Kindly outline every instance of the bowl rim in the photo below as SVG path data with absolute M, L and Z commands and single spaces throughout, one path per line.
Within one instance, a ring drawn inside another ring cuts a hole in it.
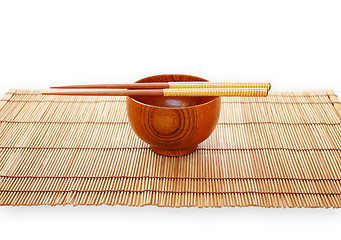
M 191 106 L 185 107 L 167 107 L 152 105 L 141 102 L 129 96 L 126 97 L 137 103 L 141 105 L 142 105 L 155 108 L 168 109 L 174 109 L 172 110 L 179 109 L 186 109 L 190 108 L 201 107 L 205 105 L 211 104 L 215 101 L 216 101 L 221 98 L 220 97 L 216 97 L 213 99 L 207 102 Z
M 133 98 L 133 97 L 128 96 L 126 97 L 137 103 L 142 105 L 155 108 L 168 109 L 185 109 L 199 107 L 213 103 L 213 102 L 218 100 L 222 97 L 215 97 L 211 100 L 210 101 L 195 105 L 186 107 L 167 107 L 152 105 L 145 103 L 139 101 Z M 184 74 L 159 74 L 161 75 L 156 75 L 148 77 L 147 78 L 160 76 L 169 75 L 177 75 L 188 76 L 198 78 L 208 82 L 210 82 L 207 80 L 196 76 Z M 137 81 L 135 82 L 138 82 L 146 78 L 143 78 Z M 198 81 L 192 81 L 195 82 L 200 82 Z

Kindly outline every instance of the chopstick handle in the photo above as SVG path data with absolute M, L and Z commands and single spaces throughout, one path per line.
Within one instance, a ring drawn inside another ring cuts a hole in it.
M 230 83 L 202 82 L 169 82 L 169 88 L 172 89 L 194 88 L 265 88 L 270 91 L 271 85 L 272 84 L 268 83 Z
M 163 90 L 164 94 L 164 96 L 193 96 L 191 97 L 200 96 L 214 96 L 235 97 L 264 97 L 268 96 L 268 89 L 264 88 L 209 88 L 204 89 L 200 88 L 186 88 L 184 89 L 165 89 Z

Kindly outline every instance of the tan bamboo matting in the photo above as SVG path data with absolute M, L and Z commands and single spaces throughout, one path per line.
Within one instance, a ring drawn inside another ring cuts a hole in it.
M 38 91 L 18 90 L 10 90 L 0 102 L 0 205 L 97 205 L 101 204 L 139 206 L 148 205 L 175 207 L 212 207 L 235 206 L 290 207 L 341 207 L 341 106 L 334 91 L 284 92 L 273 92 L 266 98 L 223 98 L 220 120 L 215 131 L 209 139 L 199 145 L 198 151 L 183 157 L 166 157 L 155 154 L 133 132 L 129 125 L 125 109 L 125 99 L 121 97 L 89 97 L 41 96 Z

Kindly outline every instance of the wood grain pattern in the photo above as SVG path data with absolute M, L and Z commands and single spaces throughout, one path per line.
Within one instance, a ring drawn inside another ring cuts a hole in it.
M 151 149 L 157 153 L 168 156 L 179 156 L 191 153 L 197 148 L 198 144 L 208 138 L 215 128 L 220 114 L 221 99 L 217 97 L 146 97 L 127 97 L 127 111 L 130 124 L 137 135 L 151 146 Z M 163 75 L 146 78 L 138 81 L 138 83 L 161 81 L 160 82 L 182 81 L 186 82 L 191 81 L 208 81 L 203 79 L 191 76 L 181 75 Z

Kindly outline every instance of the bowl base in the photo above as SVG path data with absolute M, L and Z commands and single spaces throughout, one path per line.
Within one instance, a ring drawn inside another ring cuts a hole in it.
M 169 149 L 161 148 L 153 146 L 150 146 L 150 147 L 155 153 L 166 156 L 181 156 L 189 154 L 193 152 L 197 149 L 198 145 L 192 147 L 183 149 Z

